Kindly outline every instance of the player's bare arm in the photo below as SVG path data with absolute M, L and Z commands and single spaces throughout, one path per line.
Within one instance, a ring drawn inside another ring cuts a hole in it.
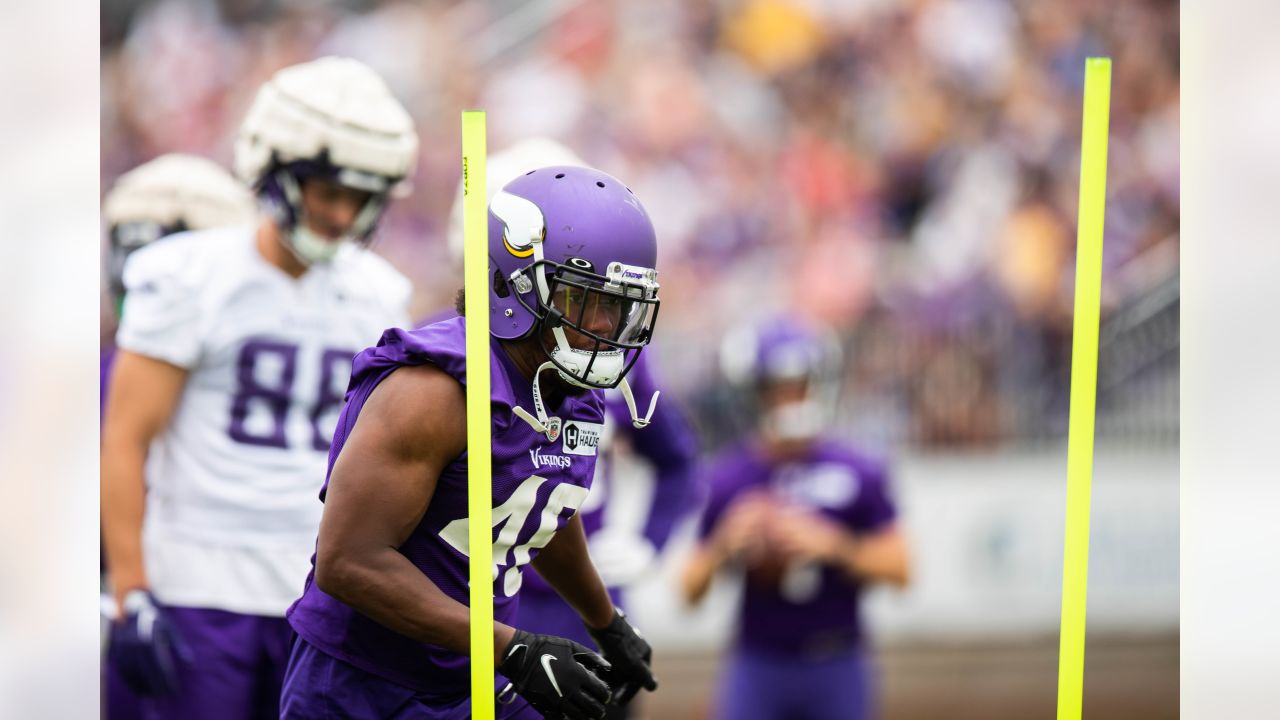
M 896 524 L 892 523 L 869 533 L 857 534 L 817 513 L 791 510 L 778 514 L 771 531 L 782 552 L 798 560 L 823 562 L 839 568 L 854 580 L 887 582 L 901 588 L 909 584 L 909 564 L 905 538 Z
M 148 587 L 143 559 L 142 536 L 145 495 L 144 469 L 151 442 L 167 427 L 189 375 L 185 369 L 160 360 L 121 349 L 113 367 L 104 424 L 101 463 L 101 485 L 103 536 L 115 600 L 119 608 L 127 591 Z
M 747 494 L 731 503 L 707 539 L 696 547 L 687 562 L 682 577 L 681 588 L 686 604 L 697 604 L 706 594 L 716 573 L 735 559 L 748 558 L 760 549 L 762 542 L 762 528 L 769 510 L 768 501 L 755 494 Z
M 606 627 L 614 618 L 614 607 L 605 587 L 589 557 L 587 541 L 580 516 L 575 514 L 571 520 L 557 532 L 550 542 L 531 563 L 534 568 L 578 613 L 589 628 L 600 629 Z
M 894 524 L 880 529 L 873 533 L 857 537 L 847 551 L 841 554 L 839 566 L 852 575 L 865 579 L 872 579 L 887 582 L 903 589 L 910 583 L 910 566 L 908 549 L 905 537 L 898 526 Z
M 431 365 L 398 368 L 375 388 L 333 467 L 318 538 L 315 580 L 321 589 L 383 625 L 406 636 L 465 654 L 470 653 L 469 608 L 449 597 L 397 550 L 411 534 L 428 507 L 441 471 L 466 449 L 465 390 L 456 380 Z M 495 622 L 494 652 L 499 653 L 510 643 L 514 630 Z
M 706 594 L 717 571 L 724 563 L 724 556 L 716 552 L 714 548 L 706 543 L 696 547 L 687 561 L 681 577 L 681 586 L 682 596 L 687 604 L 692 605 L 699 603 Z

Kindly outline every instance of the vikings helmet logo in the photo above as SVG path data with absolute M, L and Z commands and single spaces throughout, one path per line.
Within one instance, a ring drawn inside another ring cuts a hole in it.
M 523 258 L 534 254 L 534 243 L 543 241 L 545 237 L 545 220 L 539 207 L 528 199 L 499 190 L 490 204 L 490 209 L 503 223 L 503 245 L 512 256 Z

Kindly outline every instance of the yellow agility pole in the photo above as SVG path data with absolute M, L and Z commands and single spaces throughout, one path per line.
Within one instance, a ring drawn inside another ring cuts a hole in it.
M 493 720 L 495 713 L 493 627 L 492 522 L 489 308 L 488 271 L 488 234 L 486 188 L 486 120 L 484 111 L 463 111 L 462 116 L 464 230 L 464 279 L 466 330 L 466 398 L 467 412 L 469 576 L 472 718 L 476 720 Z
M 1063 571 L 1057 711 L 1057 720 L 1080 720 L 1082 708 L 1090 518 L 1091 486 L 1094 439 L 1102 251 L 1104 229 L 1111 66 L 1110 58 L 1087 58 L 1084 97 L 1069 421 L 1066 518 Z

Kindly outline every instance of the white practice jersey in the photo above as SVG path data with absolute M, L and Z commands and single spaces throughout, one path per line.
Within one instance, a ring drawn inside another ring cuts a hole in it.
M 328 265 L 316 265 L 296 280 L 269 263 L 257 251 L 254 228 L 243 226 L 176 235 L 133 253 L 125 267 L 126 301 L 116 343 L 120 348 L 186 368 L 190 374 L 169 426 L 150 448 L 146 470 L 147 496 L 143 543 L 147 575 L 157 599 L 169 605 L 214 608 L 249 614 L 280 616 L 303 589 L 323 507 L 317 496 L 325 476 L 329 446 L 356 352 L 375 344 L 387 327 L 408 327 L 409 282 L 377 254 L 349 245 Z

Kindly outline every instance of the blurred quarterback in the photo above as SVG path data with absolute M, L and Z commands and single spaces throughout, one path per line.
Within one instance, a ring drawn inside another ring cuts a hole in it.
M 863 659 L 864 632 L 857 602 L 862 589 L 872 582 L 907 583 L 908 569 L 905 542 L 895 523 L 896 510 L 887 491 L 887 472 L 883 464 L 848 446 L 822 437 L 832 423 L 838 393 L 839 347 L 829 334 L 792 319 L 780 319 L 762 326 L 742 329 L 726 337 L 723 356 L 726 375 L 753 399 L 756 424 L 751 438 L 716 458 L 707 472 L 710 496 L 699 529 L 701 540 L 685 570 L 683 589 L 688 602 L 701 600 L 716 573 L 730 566 L 745 569 L 745 585 L 733 644 L 717 692 L 715 717 L 728 720 L 867 718 L 871 710 L 870 680 Z

